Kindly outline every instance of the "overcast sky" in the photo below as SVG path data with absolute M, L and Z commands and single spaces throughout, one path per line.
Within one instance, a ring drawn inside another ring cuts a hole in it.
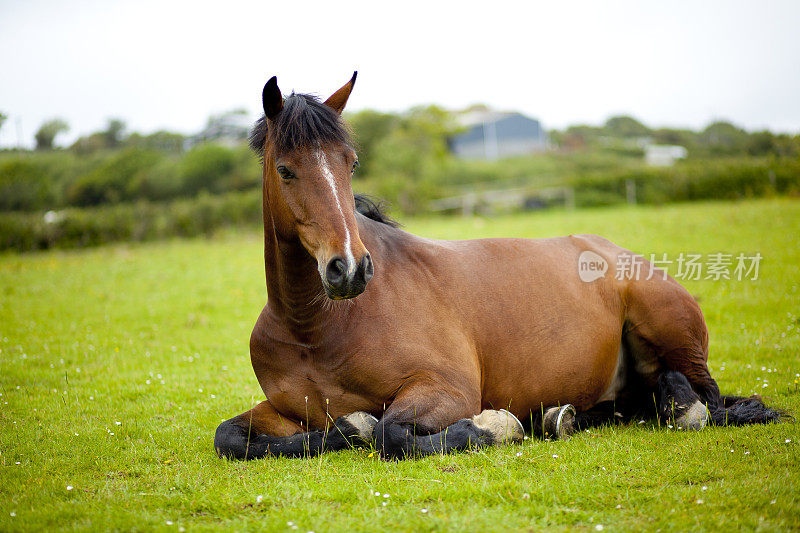
M 150 132 L 163 128 L 189 133 L 199 130 L 210 114 L 244 106 L 255 116 L 260 110 L 260 91 L 268 77 L 276 74 L 282 91 L 315 92 L 325 97 L 347 81 L 354 69 L 360 71 L 348 109 L 402 110 L 417 104 L 435 103 L 454 109 L 481 102 L 502 110 L 518 110 L 542 120 L 547 129 L 577 123 L 601 123 L 611 114 L 630 113 L 651 126 L 681 126 L 699 128 L 716 119 L 727 119 L 746 128 L 800 132 L 800 1 L 541 2 L 356 2 L 332 1 L 182 2 L 169 0 L 95 1 L 0 0 L 0 110 L 10 117 L 0 132 L 0 146 L 16 145 L 18 128 L 28 146 L 42 120 L 62 116 L 72 127 L 59 144 L 102 128 L 108 117 L 124 118 L 131 130 Z

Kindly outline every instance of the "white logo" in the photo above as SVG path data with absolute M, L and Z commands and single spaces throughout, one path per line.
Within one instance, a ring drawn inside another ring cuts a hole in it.
M 578 271 L 580 279 L 584 282 L 592 282 L 604 276 L 608 269 L 608 264 L 604 258 L 598 254 L 591 251 L 583 251 L 578 258 Z

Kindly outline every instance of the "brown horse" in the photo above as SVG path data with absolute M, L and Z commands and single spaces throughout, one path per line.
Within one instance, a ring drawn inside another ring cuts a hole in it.
M 351 175 L 358 166 L 357 157 L 340 117 L 357 75 L 323 103 L 308 95 L 293 94 L 284 99 L 273 76 L 262 90 L 265 116 L 256 123 L 250 143 L 263 158 L 263 208 L 267 302 L 253 330 L 250 343 L 252 365 L 266 399 L 252 409 L 219 425 L 214 442 L 219 456 L 247 459 L 271 455 L 301 456 L 371 442 L 387 457 L 431 454 L 522 439 L 524 429 L 561 438 L 578 429 L 650 410 L 684 428 L 701 429 L 709 418 L 716 424 L 743 424 L 778 420 L 780 413 L 764 406 L 757 398 L 722 397 L 707 368 L 708 333 L 699 305 L 683 287 L 641 258 L 598 236 L 580 235 L 547 239 L 490 239 L 439 242 L 402 231 L 369 200 L 352 194 Z M 631 256 L 641 275 L 629 279 L 611 275 Z

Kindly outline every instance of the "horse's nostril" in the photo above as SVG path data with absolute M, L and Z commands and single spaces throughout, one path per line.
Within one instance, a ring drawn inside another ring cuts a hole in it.
M 332 286 L 339 288 L 343 286 L 346 280 L 346 276 L 347 266 L 345 261 L 341 257 L 337 257 L 329 261 L 326 270 L 326 281 Z
M 374 273 L 374 268 L 372 260 L 370 254 L 366 254 L 362 262 L 363 273 L 365 282 L 369 282 L 372 278 Z

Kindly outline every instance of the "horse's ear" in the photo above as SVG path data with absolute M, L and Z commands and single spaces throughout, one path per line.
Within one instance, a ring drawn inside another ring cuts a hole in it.
M 326 105 L 334 110 L 340 115 L 344 109 L 355 83 L 357 75 L 357 71 L 355 71 L 351 79 L 342 87 L 338 90 L 325 101 Z
M 278 88 L 276 76 L 273 76 L 264 86 L 262 94 L 262 99 L 265 116 L 269 119 L 273 119 L 282 110 L 283 104 L 283 99 L 279 88 Z

